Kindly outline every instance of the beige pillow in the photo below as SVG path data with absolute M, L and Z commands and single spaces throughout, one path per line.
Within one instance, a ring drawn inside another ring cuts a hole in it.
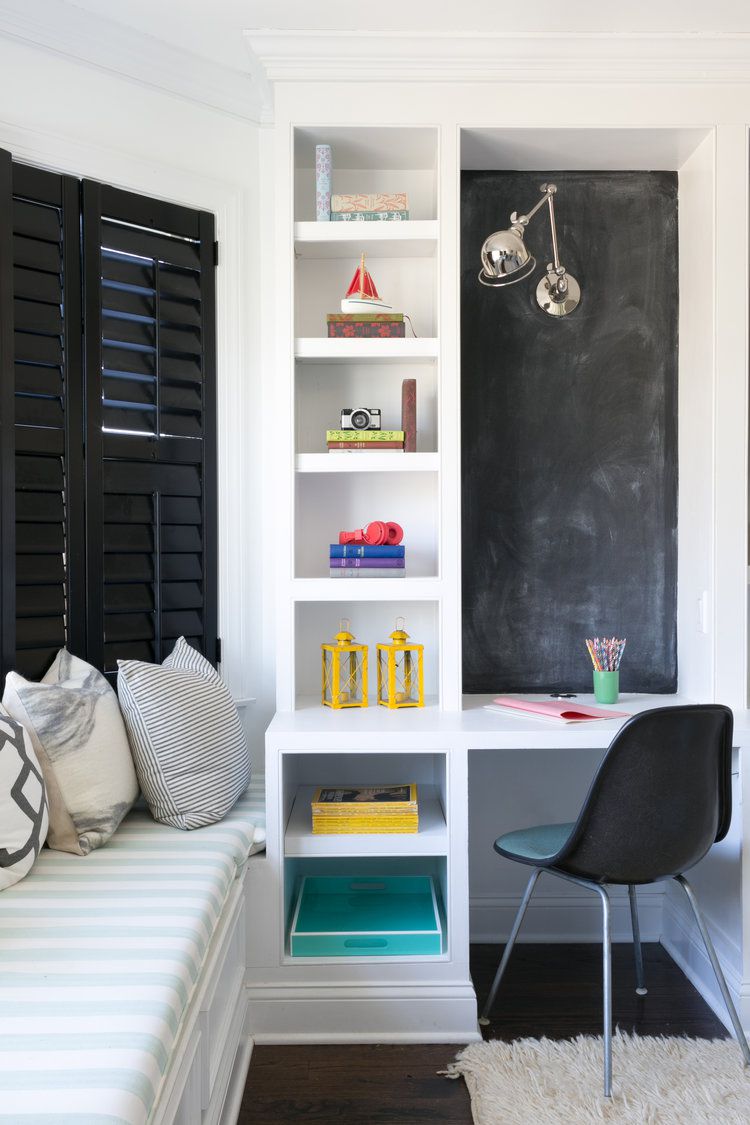
M 29 682 L 15 672 L 7 675 L 3 704 L 11 716 L 28 731 L 45 778 L 50 814 L 48 845 L 52 848 L 84 855 L 108 841 L 132 805 L 139 791 L 126 732 L 115 693 L 104 676 L 90 665 L 62 649 L 40 683 Z

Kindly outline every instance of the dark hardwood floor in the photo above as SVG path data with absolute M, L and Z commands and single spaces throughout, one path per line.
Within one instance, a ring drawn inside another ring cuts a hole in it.
M 438 1074 L 461 1047 L 448 1045 L 366 1045 L 362 1046 L 259 1046 L 254 1049 L 239 1125 L 284 1125 L 301 1120 L 319 1125 L 406 1125 L 430 1122 L 439 1125 L 471 1125 L 469 1099 L 463 1081 L 451 1081 Z M 486 1037 L 508 1040 L 523 1037 L 567 1038 L 582 1033 L 601 1034 L 601 951 L 599 945 L 521 945 L 514 950 Z M 659 944 L 644 944 L 648 996 L 636 996 L 631 945 L 613 945 L 613 1001 L 615 1021 L 620 1028 L 645 1035 L 662 1034 L 712 1038 L 725 1036 L 728 1032 Z M 472 972 L 481 1005 L 491 983 L 500 952 L 497 946 L 472 946 Z

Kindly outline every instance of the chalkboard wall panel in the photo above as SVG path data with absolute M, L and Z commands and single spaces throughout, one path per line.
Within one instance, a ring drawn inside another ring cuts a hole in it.
M 676 691 L 677 346 L 678 285 L 677 175 L 663 172 L 464 172 L 462 180 L 462 316 L 463 676 L 465 692 L 591 690 L 591 668 L 583 637 L 614 633 L 628 640 L 620 678 L 623 691 L 664 693 Z M 582 285 L 582 304 L 569 318 L 553 319 L 537 308 L 533 292 L 551 253 L 547 211 L 537 213 L 526 235 L 538 264 L 534 277 L 500 290 L 483 287 L 477 282 L 482 242 L 491 231 L 508 226 L 511 210 L 529 211 L 546 179 L 557 183 L 556 209 L 562 261 Z

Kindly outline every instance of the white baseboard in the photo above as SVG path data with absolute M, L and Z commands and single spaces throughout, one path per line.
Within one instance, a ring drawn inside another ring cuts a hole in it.
M 528 907 L 518 940 L 527 943 L 558 943 L 593 942 L 601 940 L 602 913 L 599 896 L 593 892 L 557 893 L 541 889 L 535 893 Z M 519 893 L 491 896 L 472 896 L 470 900 L 470 933 L 472 943 L 505 943 L 510 932 L 521 900 Z M 639 918 L 642 941 L 659 941 L 662 930 L 662 907 L 664 892 L 660 886 L 638 889 Z M 610 889 L 612 908 L 612 941 L 629 943 L 632 939 L 629 904 L 626 889 Z
M 386 997 L 374 995 L 363 999 L 362 989 L 340 989 L 335 999 L 301 995 L 297 987 L 281 988 L 277 985 L 272 988 L 252 987 L 248 989 L 248 1014 L 244 1033 L 258 1044 L 434 1043 L 465 1043 L 481 1039 L 477 1023 L 476 1000 L 472 988 L 441 989 L 443 996 L 431 998 Z
M 244 1035 L 238 1047 L 231 1075 L 224 1099 L 220 1120 L 220 1125 L 236 1125 L 238 1120 L 247 1080 L 254 1044 L 252 1039 Z
M 667 893 L 664 899 L 663 928 L 661 943 L 666 950 L 722 1022 L 731 1031 L 731 1023 L 699 931 L 686 901 L 684 905 Z M 740 968 L 742 962 L 740 949 L 723 934 L 718 942 L 713 925 L 709 920 L 708 925 L 717 949 L 717 954 L 731 996 L 747 1034 L 750 1027 L 750 982 L 743 982 Z

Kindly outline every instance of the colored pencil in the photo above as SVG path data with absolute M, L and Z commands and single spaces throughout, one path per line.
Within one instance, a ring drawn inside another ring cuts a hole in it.
M 596 637 L 592 639 L 586 639 L 585 643 L 592 661 L 593 666 L 596 671 L 618 671 L 626 643 L 626 638 L 621 640 L 615 637 L 603 638 Z

